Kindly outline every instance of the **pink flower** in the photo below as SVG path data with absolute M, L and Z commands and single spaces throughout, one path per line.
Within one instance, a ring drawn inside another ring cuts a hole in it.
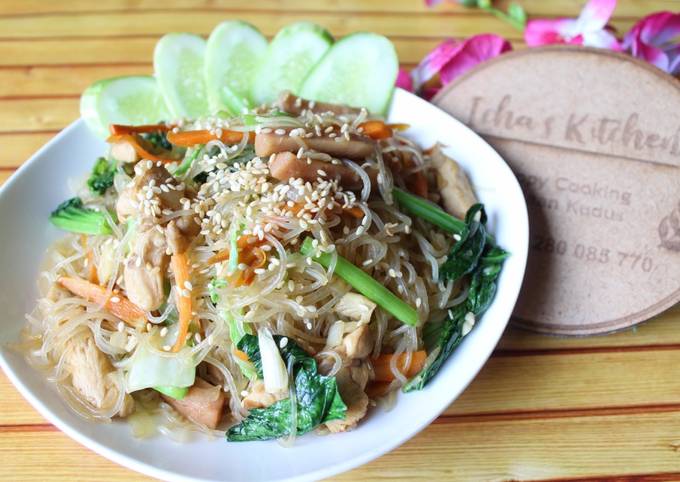
M 537 46 L 549 44 L 572 44 L 620 50 L 620 43 L 606 26 L 616 6 L 617 0 L 589 0 L 577 19 L 565 18 L 552 20 L 546 19 L 529 20 L 524 33 L 527 46 Z
M 413 82 L 411 77 L 409 73 L 405 70 L 400 68 L 398 74 L 395 85 L 401 88 L 410 92 L 413 92 Z
M 510 43 L 501 37 L 493 34 L 479 34 L 462 41 L 457 41 L 453 39 L 446 39 L 427 55 L 411 73 L 414 89 L 427 99 L 432 97 L 440 88 L 449 83 L 478 64 L 512 49 Z
M 680 18 L 680 14 L 665 11 L 652 14 L 638 21 L 626 35 L 623 42 L 623 48 L 632 55 L 655 65 L 663 70 L 672 74 L 680 74 Z

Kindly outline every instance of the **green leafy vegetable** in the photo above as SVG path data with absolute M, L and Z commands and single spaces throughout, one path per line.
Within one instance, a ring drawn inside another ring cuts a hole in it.
M 117 167 L 115 161 L 109 161 L 102 157 L 97 159 L 90 176 L 87 181 L 87 184 L 91 191 L 103 195 L 109 188 L 113 186 L 114 177 Z
M 343 419 L 347 408 L 339 394 L 335 378 L 318 375 L 316 361 L 289 338 L 282 342 L 285 337 L 275 335 L 274 340 L 280 348 L 280 354 L 288 367 L 292 364 L 293 368 L 297 409 L 296 414 L 297 421 L 296 432 L 299 435 L 309 432 L 319 425 L 332 420 Z M 251 410 L 248 417 L 227 432 L 227 441 L 242 441 L 265 440 L 280 438 L 290 434 L 291 428 L 291 399 L 287 398 L 265 408 Z M 262 377 L 262 367 L 257 336 L 245 335 L 238 344 L 238 348 L 246 353 L 256 369 L 259 376 Z
M 359 292 L 404 323 L 415 327 L 418 321 L 418 315 L 415 309 L 403 301 L 365 272 L 338 254 L 334 273 L 341 278 Z M 331 263 L 332 255 L 328 253 L 321 253 L 314 256 L 314 260 L 327 268 Z M 310 238 L 306 238 L 301 247 L 300 252 L 306 256 L 312 256 L 315 251 Z
M 398 188 L 394 188 L 392 194 L 402 209 L 414 216 L 419 217 L 447 232 L 461 236 L 467 235 L 467 226 L 465 222 L 452 216 L 433 203 L 425 199 L 407 192 Z
M 486 244 L 487 234 L 484 224 L 486 220 L 482 204 L 476 204 L 471 207 L 466 215 L 466 223 L 467 227 L 464 233 L 464 237 L 457 241 L 445 261 L 440 268 L 440 277 L 445 280 L 457 280 L 474 270 L 477 264 Z
M 457 241 L 447 258 L 440 268 L 440 274 L 443 279 L 456 280 L 467 274 L 472 274 L 466 300 L 448 311 L 448 317 L 440 324 L 427 324 L 423 336 L 426 341 L 430 355 L 435 354 L 420 372 L 403 387 L 404 392 L 422 389 L 435 375 L 454 350 L 460 343 L 466 334 L 464 328 L 467 318 L 472 322 L 489 307 L 495 295 L 497 286 L 496 281 L 501 271 L 503 262 L 509 255 L 506 251 L 496 245 L 492 237 L 487 234 L 485 226 L 486 218 L 482 204 L 476 204 L 470 208 L 466 216 L 466 227 L 463 237 Z
M 170 151 L 173 147 L 171 143 L 167 139 L 167 133 L 162 131 L 155 131 L 157 132 L 144 133 L 140 136 L 147 141 L 153 146 L 155 150 L 165 150 Z
M 177 400 L 181 400 L 185 397 L 188 392 L 189 388 L 187 387 L 162 386 L 154 386 L 153 389 L 167 396 Z
M 103 235 L 112 233 L 107 217 L 104 213 L 85 207 L 82 201 L 79 197 L 75 197 L 64 202 L 58 206 L 56 210 L 52 212 L 49 218 L 52 224 L 61 229 L 77 233 L 93 235 Z

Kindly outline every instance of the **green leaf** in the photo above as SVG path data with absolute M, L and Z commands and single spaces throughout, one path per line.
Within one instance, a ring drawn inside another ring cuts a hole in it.
M 503 262 L 510 254 L 496 245 L 494 239 L 486 233 L 484 224 L 487 220 L 481 204 L 472 207 L 465 216 L 470 235 L 457 243 L 446 261 L 441 268 L 442 276 L 454 280 L 466 274 L 471 273 L 470 285 L 466 299 L 458 305 L 449 310 L 447 318 L 441 323 L 427 323 L 423 331 L 423 336 L 430 355 L 428 363 L 419 373 L 404 386 L 403 391 L 407 392 L 422 389 L 436 374 L 444 363 L 464 338 L 463 331 L 466 316 L 469 312 L 477 318 L 486 311 L 492 302 L 497 290 L 497 279 L 500 274 Z
M 470 208 L 466 216 L 466 223 L 468 227 L 466 237 L 462 237 L 453 247 L 446 260 L 440 268 L 441 277 L 446 280 L 457 280 L 475 269 L 486 244 L 487 236 L 486 230 L 484 225 L 485 216 L 482 204 L 476 204 Z
M 91 191 L 100 195 L 103 195 L 109 188 L 113 186 L 115 173 L 117 168 L 115 161 L 109 162 L 104 156 L 97 159 L 90 176 L 87 181 L 87 184 Z
M 525 26 L 527 19 L 527 15 L 525 11 L 522 6 L 512 1 L 508 7 L 507 13 L 508 17 L 514 20 L 518 24 Z
M 301 435 L 330 420 L 343 419 L 347 408 L 338 392 L 336 378 L 318 375 L 316 361 L 288 337 L 287 341 L 280 350 L 283 360 L 289 367 L 292 363 L 294 376 L 294 386 L 297 407 L 296 412 L 297 419 L 296 434 Z M 251 410 L 248 417 L 227 432 L 227 441 L 246 441 L 275 439 L 289 435 L 291 430 L 291 399 L 287 398 L 279 401 L 268 407 Z M 250 360 L 256 368 L 258 375 L 262 378 L 262 368 L 257 337 L 253 335 L 245 335 L 239 343 L 239 349 L 247 354 Z M 283 336 L 274 335 L 274 340 L 281 348 Z

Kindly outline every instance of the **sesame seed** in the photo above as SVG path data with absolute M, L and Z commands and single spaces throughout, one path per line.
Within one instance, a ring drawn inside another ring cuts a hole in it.
M 366 259 L 362 264 L 363 266 L 367 266 L 371 264 L 372 262 L 373 264 L 373 259 L 369 258 L 370 259 Z
M 415 301 L 416 308 L 420 308 L 422 304 L 422 299 L 419 297 L 417 297 Z
M 279 347 L 282 349 L 286 347 L 288 343 L 288 338 L 286 337 L 282 337 L 279 342 Z
M 192 283 L 188 280 L 184 282 L 184 286 L 187 290 L 191 291 L 193 288 Z
M 165 345 L 161 348 L 165 351 L 169 351 L 171 350 L 171 346 L 169 345 Z
M 120 321 L 117 326 L 117 331 L 119 332 L 123 332 L 125 327 L 125 326 L 124 322 Z
M 110 298 L 110 301 L 113 303 L 119 303 L 121 301 L 120 297 L 116 296 L 114 296 Z
M 160 335 L 161 337 L 165 337 L 166 336 L 168 332 L 168 328 L 167 327 L 163 327 L 160 331 Z

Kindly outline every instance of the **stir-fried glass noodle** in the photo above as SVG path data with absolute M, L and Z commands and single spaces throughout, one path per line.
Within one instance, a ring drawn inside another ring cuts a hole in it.
M 485 230 L 483 212 L 462 169 L 437 146 L 425 151 L 406 137 L 408 125 L 390 125 L 360 109 L 310 102 L 285 93 L 277 103 L 235 118 L 218 117 L 150 126 L 111 126 L 109 157 L 99 160 L 87 184 L 50 216 L 54 224 L 70 233 L 50 248 L 39 282 L 42 293 L 25 333 L 25 348 L 31 360 L 46 370 L 66 402 L 81 416 L 102 421 L 126 417 L 139 437 L 162 433 L 182 440 L 194 430 L 224 435 L 230 440 L 292 439 L 311 430 L 336 432 L 353 428 L 377 402 L 400 390 L 420 389 L 431 378 L 494 297 L 495 281 L 505 255 Z

